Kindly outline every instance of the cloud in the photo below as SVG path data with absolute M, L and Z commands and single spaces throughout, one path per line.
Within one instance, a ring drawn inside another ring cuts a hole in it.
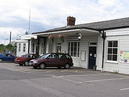
M 119 0 L 98 0 L 98 3 L 104 6 L 108 6 L 107 7 L 109 6 L 113 6 L 115 4 L 117 4 L 115 3 Z
M 12 38 L 16 38 L 18 34 L 19 35 L 23 35 L 25 31 L 25 30 L 21 28 L 17 28 L 7 27 L 0 27 L 0 35 L 1 35 L 3 39 L 7 40 L 9 38 L 10 34 L 11 31 L 12 33 Z
M 0 37 L 0 40 L 4 40 L 8 39 L 9 32 L 12 31 L 13 35 L 13 39 L 16 39 L 16 36 L 20 34 L 24 34 L 27 29 L 28 31 L 29 12 L 31 8 L 31 32 L 42 31 L 47 29 L 56 27 L 65 26 L 66 24 L 66 20 L 67 16 L 75 16 L 76 18 L 76 24 L 91 22 L 105 20 L 109 19 L 120 18 L 129 16 L 128 9 L 129 11 L 129 6 L 128 8 L 129 3 L 128 0 L 21 0 L 23 1 L 17 0 L 0 0 L 0 15 L 1 13 L 0 20 L 0 36 L 5 35 L 2 37 Z M 4 35 L 3 33 L 4 31 Z

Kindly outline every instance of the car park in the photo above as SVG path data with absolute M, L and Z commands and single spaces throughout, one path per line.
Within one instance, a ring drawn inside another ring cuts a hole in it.
M 24 55 L 20 56 L 22 57 L 17 57 L 15 60 L 15 62 L 21 66 L 23 65 L 27 66 L 25 65 L 29 65 L 29 61 L 38 57 L 36 54 L 28 54 Z
M 16 57 L 14 55 L 10 54 L 0 54 L 0 61 L 3 61 L 14 62 L 14 61 Z
M 33 68 L 36 68 L 34 69 L 38 68 L 45 69 L 43 68 L 50 67 L 56 67 L 60 68 L 63 67 L 68 69 L 69 68 L 73 66 L 73 61 L 70 55 L 61 53 L 47 53 L 49 54 L 44 54 L 44 55 L 39 57 L 39 58 L 31 60 L 30 63 L 31 65 L 32 63 Z

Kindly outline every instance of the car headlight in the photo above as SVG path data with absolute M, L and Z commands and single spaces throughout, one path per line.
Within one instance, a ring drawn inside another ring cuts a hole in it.
M 39 62 L 35 60 L 33 62 L 34 64 Z

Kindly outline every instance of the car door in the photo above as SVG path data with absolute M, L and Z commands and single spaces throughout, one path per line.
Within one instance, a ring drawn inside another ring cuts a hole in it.
M 46 61 L 47 66 L 52 67 L 58 66 L 57 65 L 57 55 L 55 54 L 50 54 L 47 58 L 47 63 Z
M 14 61 L 14 57 L 12 55 L 8 54 L 5 56 L 5 61 Z
M 25 63 L 26 62 L 31 60 L 31 55 L 26 55 L 25 59 Z
M 64 66 L 65 65 L 67 60 L 66 61 L 66 56 L 63 54 L 59 54 L 59 61 L 58 62 L 60 66 Z

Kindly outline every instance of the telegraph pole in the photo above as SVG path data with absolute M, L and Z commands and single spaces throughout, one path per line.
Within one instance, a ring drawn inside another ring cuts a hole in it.
M 31 25 L 31 9 L 29 9 L 29 18 L 28 31 L 28 35 L 30 33 Z
M 10 37 L 9 44 L 11 44 L 12 34 L 12 32 L 10 32 Z

